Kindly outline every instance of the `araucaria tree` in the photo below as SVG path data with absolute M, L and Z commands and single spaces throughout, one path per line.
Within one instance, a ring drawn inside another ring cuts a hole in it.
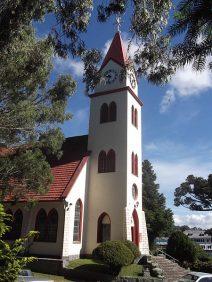
M 49 76 L 52 68 L 51 61 L 53 53 L 53 48 L 51 43 L 48 38 L 37 40 L 32 26 L 22 26 L 6 46 L 0 50 L 0 143 L 8 148 L 1 150 L 0 157 L 0 199 L 3 199 L 7 194 L 12 192 L 15 198 L 25 194 L 29 189 L 38 192 L 43 192 L 49 185 L 52 179 L 49 166 L 43 153 L 43 149 L 45 146 L 45 153 L 59 153 L 60 148 L 63 141 L 63 134 L 56 124 L 61 123 L 70 118 L 70 114 L 66 113 L 66 106 L 68 101 L 68 97 L 73 94 L 76 85 L 70 76 L 61 76 L 50 86 L 48 86 Z
M 163 194 L 159 193 L 159 184 L 156 183 L 156 175 L 151 164 L 148 160 L 144 160 L 143 163 L 143 207 L 145 212 L 146 218 L 148 235 L 149 239 L 150 247 L 153 247 L 155 238 L 159 236 L 169 236 L 173 230 L 174 226 L 173 215 L 172 211 L 168 208 L 166 208 L 166 202 L 165 198 Z
M 176 206 L 180 206 L 181 205 L 191 210 L 202 211 L 212 211 L 212 174 L 210 174 L 207 179 L 205 179 L 201 177 L 196 177 L 192 175 L 188 176 L 185 182 L 181 183 L 181 185 L 177 188 L 176 189 L 174 194 L 175 196 L 174 202 Z

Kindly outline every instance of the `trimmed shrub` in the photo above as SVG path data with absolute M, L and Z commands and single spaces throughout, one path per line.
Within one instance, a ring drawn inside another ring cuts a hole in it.
M 129 265 L 133 262 L 134 258 L 134 256 L 130 249 L 124 245 L 121 241 L 107 241 L 102 243 L 98 246 L 98 247 L 94 249 L 92 254 L 95 259 L 98 259 L 104 262 L 109 265 L 113 268 L 120 268 L 120 267 Z
M 134 259 L 136 259 L 136 258 L 141 256 L 140 250 L 139 250 L 138 246 L 133 243 L 134 242 L 127 240 L 123 240 L 125 241 L 122 241 L 124 245 L 130 249 L 134 256 Z
M 207 262 L 203 262 L 198 260 L 197 262 L 193 263 L 186 263 L 183 265 L 185 268 L 189 268 L 193 271 L 204 272 L 208 273 L 212 273 L 212 262 L 210 261 Z
M 169 255 L 175 258 L 181 262 L 187 261 L 188 262 L 193 262 L 197 261 L 198 253 L 198 251 L 196 247 L 196 244 L 182 232 L 181 231 L 177 231 L 173 233 L 172 234 L 169 239 L 168 242 L 167 246 L 166 251 Z

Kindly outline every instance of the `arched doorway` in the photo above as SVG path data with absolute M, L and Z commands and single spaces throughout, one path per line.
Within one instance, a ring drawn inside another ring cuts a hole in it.
M 138 215 L 136 210 L 134 209 L 132 216 L 131 225 L 131 232 L 132 242 L 136 244 L 138 247 L 139 245 L 139 220 Z
M 99 217 L 98 221 L 97 232 L 97 243 L 101 243 L 107 241 L 109 241 L 111 238 L 111 221 L 109 215 L 105 213 L 102 213 Z

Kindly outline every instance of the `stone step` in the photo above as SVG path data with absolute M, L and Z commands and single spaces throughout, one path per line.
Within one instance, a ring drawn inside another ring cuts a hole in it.
M 163 270 L 165 278 L 165 280 L 163 281 L 169 282 L 173 282 L 177 281 L 183 276 L 189 272 L 176 263 L 172 261 L 167 259 L 167 258 L 160 256 L 154 256 L 153 259 L 157 264 L 158 262 L 159 267 Z

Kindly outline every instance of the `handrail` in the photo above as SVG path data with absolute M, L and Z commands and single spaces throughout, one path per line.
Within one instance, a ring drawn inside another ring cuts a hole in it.
M 179 264 L 180 264 L 180 261 L 179 261 L 165 252 L 161 249 L 158 249 L 157 252 L 162 254 L 166 256 L 164 257 L 167 257 L 171 260 Z

